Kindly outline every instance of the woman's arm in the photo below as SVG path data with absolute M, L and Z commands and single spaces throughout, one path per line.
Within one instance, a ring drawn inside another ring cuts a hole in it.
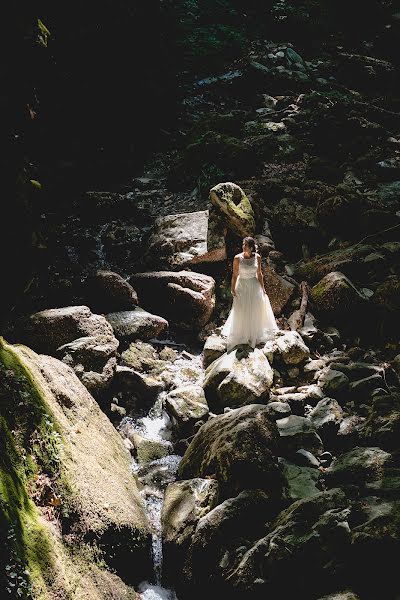
M 234 297 L 236 294 L 236 283 L 239 271 L 239 257 L 235 257 L 233 261 L 233 270 L 231 282 L 231 292 Z
M 260 255 L 257 255 L 257 263 L 258 267 L 257 272 L 257 277 L 261 286 L 263 293 L 267 293 L 265 292 L 263 276 L 261 268 L 261 259 Z

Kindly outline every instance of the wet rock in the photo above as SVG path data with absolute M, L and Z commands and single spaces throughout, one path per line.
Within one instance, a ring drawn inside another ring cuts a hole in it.
M 132 431 L 128 438 L 133 443 L 134 449 L 134 453 L 140 465 L 147 464 L 155 460 L 160 459 L 172 453 L 172 444 L 164 440 L 160 440 L 148 439 L 140 435 L 139 433 Z
M 121 355 L 123 364 L 130 367 L 134 370 L 151 374 L 154 376 L 162 373 L 169 363 L 173 363 L 177 359 L 178 353 L 174 349 L 166 347 L 159 352 L 150 344 L 139 340 L 130 344 L 127 350 L 123 351 Z
M 215 304 L 214 290 L 215 284 L 213 277 L 189 271 L 172 272 L 168 271 L 156 271 L 158 272 L 138 273 L 132 276 L 130 281 L 137 291 L 139 296 L 141 305 L 147 309 L 161 315 L 173 323 L 187 329 L 200 329 L 210 320 Z
M 76 374 L 85 386 L 93 395 L 97 396 L 103 393 L 109 388 L 115 373 L 117 362 L 116 357 L 116 353 L 119 343 L 114 336 L 105 337 L 87 336 L 75 340 L 58 348 L 55 354 L 65 363 L 72 367 Z
M 339 488 L 325 492 L 320 492 L 312 496 L 297 501 L 281 513 L 269 527 L 269 533 L 254 544 L 244 555 L 239 564 L 229 577 L 229 582 L 238 594 L 253 594 L 262 592 L 265 597 L 278 597 L 282 592 L 282 578 L 285 578 L 285 594 L 306 598 L 336 584 L 334 567 L 341 561 L 341 556 L 346 553 L 352 541 L 348 521 L 350 510 L 344 493 Z M 307 567 L 313 564 L 313 577 L 310 579 Z M 329 561 L 332 568 L 327 571 L 326 565 Z
M 215 416 L 203 425 L 193 439 L 180 464 L 178 474 L 180 479 L 211 476 L 217 479 L 221 487 L 221 497 L 225 498 L 241 490 L 261 487 L 276 498 L 282 495 L 283 481 L 274 455 L 277 451 L 279 435 L 275 423 L 269 419 L 267 407 L 256 404 L 243 407 L 232 410 L 225 414 Z
M 213 361 L 222 356 L 226 351 L 226 339 L 219 335 L 215 334 L 208 337 L 205 343 L 203 350 L 203 362 L 206 369 Z
M 103 270 L 99 270 L 95 275 L 91 276 L 86 280 L 85 285 L 86 295 L 91 308 L 101 313 L 107 313 L 133 309 L 138 303 L 137 294 L 130 284 L 121 276 L 115 272 Z
M 273 374 L 272 369 L 267 359 L 261 350 L 256 348 L 245 357 L 239 359 L 239 349 L 223 355 L 212 363 L 206 370 L 203 385 L 207 400 L 213 410 L 222 410 L 225 406 L 236 407 L 246 404 L 250 404 L 262 399 L 268 399 L 269 391 L 273 381 Z
M 39 352 L 54 355 L 59 347 L 69 343 L 78 338 L 87 337 L 96 338 L 100 340 L 110 340 L 115 339 L 113 333 L 112 328 L 103 316 L 93 314 L 87 306 L 69 306 L 69 307 L 50 309 L 44 310 L 31 315 L 26 321 L 26 325 L 22 334 L 23 340 L 27 342 L 33 349 Z
M 224 234 L 224 224 L 213 211 L 206 210 L 189 213 L 174 214 L 158 217 L 155 222 L 152 234 L 149 240 L 146 255 L 150 263 L 166 269 L 172 269 L 180 268 L 191 263 L 213 262 L 227 259 Z
M 320 400 L 314 409 L 308 414 L 308 418 L 313 422 L 320 437 L 326 442 L 336 435 L 343 417 L 343 410 L 337 401 L 332 398 L 325 398 Z
M 250 236 L 254 236 L 255 226 L 254 213 L 250 201 L 242 189 L 236 184 L 232 182 L 220 183 L 210 189 L 210 201 L 224 214 L 227 220 L 227 226 L 240 237 Z
M 310 352 L 299 334 L 294 331 L 286 331 L 276 338 L 276 346 L 281 357 L 285 364 L 290 365 L 297 365 L 309 358 Z
M 346 276 L 340 272 L 331 272 L 322 279 L 311 290 L 311 299 L 318 313 L 334 315 L 339 318 L 346 316 L 357 307 L 366 302 L 365 298 Z
M 400 430 L 400 394 L 396 393 L 388 395 L 380 395 L 375 397 L 364 426 L 360 435 L 362 440 L 369 445 L 376 445 L 387 450 L 393 450 L 399 448 Z
M 203 421 L 207 420 L 209 410 L 203 388 L 198 385 L 187 385 L 175 389 L 167 394 L 165 401 L 165 408 L 172 420 L 173 426 L 176 430 L 178 435 L 182 437 L 186 437 L 193 434 L 194 425 L 199 421 Z
M 279 462 L 283 470 L 283 473 L 288 483 L 288 496 L 292 502 L 315 495 L 322 490 L 317 486 L 320 475 L 320 472 L 315 468 L 304 466 L 300 466 L 281 458 Z
M 139 339 L 144 340 L 148 340 L 157 337 L 168 328 L 168 321 L 162 317 L 148 312 L 140 307 L 136 307 L 135 310 L 110 313 L 106 315 L 106 319 L 111 325 L 115 335 L 120 341 L 127 342 Z
M 145 400 L 155 400 L 160 392 L 162 392 L 165 388 L 165 384 L 160 378 L 145 374 L 120 364 L 116 369 L 115 380 L 115 388 L 120 390 L 126 394 L 132 394 Z
M 195 478 L 183 481 L 179 481 L 169 484 L 165 491 L 161 517 L 163 541 L 163 575 L 170 580 L 176 580 L 177 570 L 183 566 L 185 556 L 191 541 L 192 536 L 200 519 L 216 506 L 218 499 L 218 482 L 212 479 Z
M 323 450 L 323 444 L 321 438 L 317 433 L 314 425 L 310 419 L 296 415 L 292 415 L 275 421 L 278 427 L 280 438 L 279 452 L 280 456 L 290 456 L 298 450 L 302 448 L 308 450 L 318 456 Z

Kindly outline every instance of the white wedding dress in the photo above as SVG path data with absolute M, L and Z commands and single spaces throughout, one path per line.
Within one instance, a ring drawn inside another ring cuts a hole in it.
M 233 304 L 229 315 L 222 329 L 222 334 L 227 337 L 227 352 L 239 344 L 247 344 L 254 348 L 257 344 L 268 341 L 274 337 L 275 332 L 279 330 L 272 309 L 268 296 L 264 293 L 257 276 L 257 257 L 255 254 L 247 259 L 243 255 L 239 255 L 239 271 L 235 289 L 236 294 L 233 298 Z

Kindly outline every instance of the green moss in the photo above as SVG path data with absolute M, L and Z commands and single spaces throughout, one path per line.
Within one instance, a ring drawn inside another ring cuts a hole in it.
M 31 373 L 23 366 L 11 347 L 0 338 L 0 534 L 8 541 L 0 559 L 1 571 L 7 575 L 0 580 L 0 591 L 5 593 L 9 588 L 23 598 L 29 598 L 31 594 L 30 581 L 36 590 L 45 590 L 47 583 L 53 575 L 50 541 L 46 531 L 40 523 L 39 513 L 28 493 L 28 489 L 34 490 L 36 477 L 41 472 L 53 478 L 59 471 L 61 437 L 45 403 L 42 390 L 38 388 Z M 35 598 L 45 597 L 35 591 Z

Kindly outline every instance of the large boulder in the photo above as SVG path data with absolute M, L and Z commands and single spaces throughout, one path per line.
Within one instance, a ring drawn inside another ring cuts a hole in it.
M 325 474 L 326 482 L 329 487 L 334 487 L 339 486 L 343 489 L 346 488 L 354 493 L 367 495 L 372 493 L 387 494 L 398 494 L 400 477 L 399 458 L 377 447 L 356 447 L 338 457 L 332 464 Z
M 297 365 L 308 359 L 310 355 L 310 351 L 297 331 L 284 331 L 275 339 L 275 344 L 280 355 L 284 363 L 288 365 Z
M 338 316 L 347 317 L 349 313 L 364 304 L 366 300 L 362 294 L 356 287 L 343 273 L 336 271 L 328 274 L 319 281 L 311 290 L 311 299 L 317 311 L 321 314 L 328 314 L 332 316 Z
M 141 305 L 147 309 L 161 315 L 173 323 L 187 329 L 200 329 L 210 320 L 215 304 L 214 292 L 215 284 L 213 277 L 189 271 L 180 271 L 176 272 L 166 271 L 156 271 L 158 272 L 138 273 L 131 277 L 130 281 L 137 291 L 139 296 Z
M 227 348 L 227 344 L 226 339 L 216 333 L 208 337 L 204 345 L 203 352 L 203 363 L 206 368 L 214 361 L 225 353 Z
M 243 489 L 262 488 L 272 495 L 280 497 L 282 493 L 283 481 L 275 456 L 278 446 L 279 433 L 274 422 L 270 420 L 267 408 L 257 403 L 244 407 L 232 410 L 225 414 L 216 416 L 203 425 L 193 439 L 185 453 L 179 466 L 178 475 L 180 479 L 189 479 L 195 477 L 215 477 L 221 486 L 221 497 L 225 498 Z
M 273 381 L 273 372 L 268 360 L 261 350 L 256 348 L 245 357 L 241 358 L 238 349 L 224 354 L 209 365 L 205 372 L 203 384 L 206 397 L 213 410 L 220 411 L 226 406 L 234 408 L 269 398 L 269 390 Z
M 26 321 L 21 335 L 23 342 L 25 342 L 37 352 L 54 355 L 59 347 L 69 343 L 78 338 L 89 336 L 95 337 L 100 340 L 113 338 L 113 331 L 110 325 L 104 317 L 100 315 L 93 314 L 87 306 L 71 306 L 60 308 L 48 309 L 32 314 Z
M 8 370 L 13 370 L 20 380 L 25 380 L 24 402 L 30 404 L 29 421 L 30 433 L 36 431 L 40 465 L 35 466 L 39 475 L 46 480 L 47 473 L 53 470 L 55 491 L 42 506 L 57 506 L 63 535 L 78 544 L 94 543 L 104 551 L 104 558 L 110 565 L 130 581 L 141 581 L 144 571 L 150 573 L 150 535 L 148 522 L 135 478 L 132 473 L 130 457 L 119 434 L 69 366 L 55 358 L 38 354 L 24 346 L 12 346 L 0 341 L 0 360 Z M 48 538 L 39 539 L 38 527 L 38 541 L 41 554 L 40 561 L 46 557 Z M 56 554 L 61 566 L 61 554 L 54 548 L 50 551 Z M 45 565 L 38 562 L 35 567 L 40 571 Z M 34 527 L 32 511 L 29 516 L 29 523 Z M 32 530 L 23 542 L 28 544 Z M 62 543 L 59 533 L 58 547 Z M 35 496 L 35 501 L 40 503 L 40 499 Z M 28 552 L 37 552 L 28 547 Z M 132 572 L 132 564 L 137 565 Z
M 339 565 L 351 542 L 350 528 L 348 522 L 349 514 L 348 501 L 344 493 L 339 488 L 326 492 L 322 492 L 295 502 L 282 512 L 269 527 L 269 533 L 254 544 L 244 555 L 235 569 L 229 576 L 229 582 L 238 593 L 250 598 L 252 593 L 260 597 L 279 597 L 282 593 L 282 580 L 286 597 L 310 598 L 332 587 L 335 582 L 335 565 Z M 312 564 L 312 578 L 308 571 Z M 325 566 L 330 563 L 329 571 Z
M 218 501 L 218 482 L 212 479 L 195 478 L 187 480 L 170 483 L 165 491 L 161 517 L 163 544 L 163 575 L 169 579 L 176 579 L 177 571 L 183 566 L 185 555 L 191 542 L 192 536 L 200 519 L 216 506 Z
M 86 279 L 85 286 L 87 300 L 93 310 L 102 313 L 107 313 L 133 309 L 138 304 L 138 300 L 136 292 L 128 282 L 120 275 L 114 272 L 106 270 L 99 270 L 94 274 Z
M 319 401 L 317 405 L 309 412 L 308 417 L 314 425 L 318 433 L 324 441 L 330 440 L 335 436 L 339 429 L 343 416 L 343 411 L 337 400 L 328 397 Z
M 162 317 L 148 312 L 137 306 L 134 310 L 116 312 L 107 314 L 106 318 L 112 327 L 115 335 L 120 341 L 127 342 L 135 340 L 149 340 L 156 337 L 168 329 L 168 321 Z
M 253 208 L 248 198 L 242 189 L 236 184 L 232 182 L 220 183 L 210 189 L 210 198 L 212 203 L 225 215 L 228 227 L 240 237 L 253 236 L 255 231 L 255 224 Z
M 280 463 L 283 469 L 283 473 L 288 483 L 288 496 L 292 502 L 315 495 L 321 491 L 321 486 L 318 487 L 318 482 L 320 475 L 320 473 L 318 469 L 312 467 L 299 465 L 293 463 L 282 458 L 280 459 Z
M 157 264 L 159 268 L 176 269 L 192 263 L 196 263 L 222 261 L 226 259 L 225 234 L 226 227 L 220 217 L 212 210 L 207 210 L 198 212 L 175 214 L 158 217 L 155 222 L 148 244 L 146 256 L 150 264 Z
M 190 586 L 188 592 L 193 594 L 193 587 L 199 586 L 200 590 L 215 593 L 215 597 L 226 597 L 215 592 L 220 592 L 219 586 L 227 577 L 232 568 L 255 539 L 266 522 L 276 515 L 277 510 L 269 495 L 260 490 L 244 490 L 235 497 L 230 498 L 219 504 L 199 520 L 184 561 L 183 580 Z
M 110 325 L 104 317 L 100 315 L 92 314 L 89 308 L 85 306 L 71 306 L 62 308 L 44 310 L 31 315 L 27 321 L 25 330 L 22 337 L 34 350 L 55 356 L 73 368 L 75 372 L 90 392 L 97 396 L 107 390 L 114 376 L 116 365 L 116 354 L 119 344 Z

